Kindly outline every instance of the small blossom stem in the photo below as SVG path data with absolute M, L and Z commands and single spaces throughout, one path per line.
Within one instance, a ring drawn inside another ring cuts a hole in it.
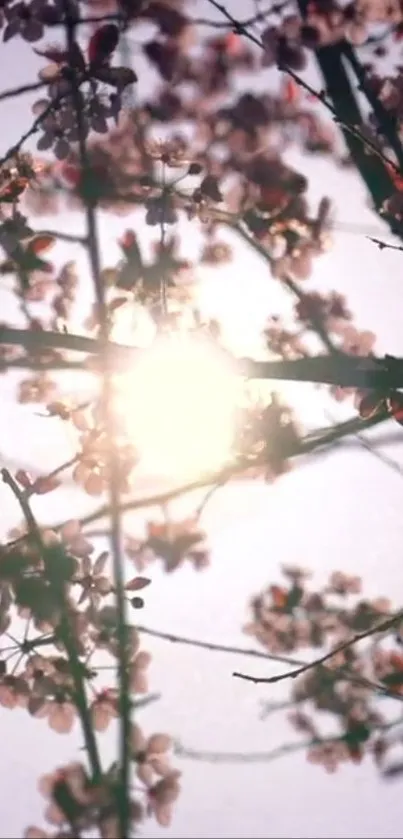
M 75 692 L 76 705 L 80 718 L 87 752 L 94 781 L 99 782 L 102 772 L 97 743 L 93 728 L 82 675 L 82 669 L 68 617 L 68 608 L 63 588 L 58 586 L 56 594 L 60 605 L 61 616 L 59 630 L 61 639 L 65 647 L 70 663 Z M 9 486 L 20 506 L 26 522 L 28 532 L 33 540 L 40 555 L 44 557 L 45 551 L 41 533 L 26 496 L 8 470 L 3 467 L 1 474 L 4 483 Z M 53 574 L 51 580 L 54 584 Z

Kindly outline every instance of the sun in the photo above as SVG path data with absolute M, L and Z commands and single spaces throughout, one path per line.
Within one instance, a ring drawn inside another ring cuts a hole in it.
M 240 378 L 225 356 L 205 341 L 197 340 L 186 334 L 177 333 L 156 338 L 135 366 L 121 376 L 118 385 L 118 399 L 120 412 L 125 416 L 125 426 L 147 472 L 185 478 L 190 478 L 222 467 L 229 459 L 234 436 L 236 414 L 240 393 Z

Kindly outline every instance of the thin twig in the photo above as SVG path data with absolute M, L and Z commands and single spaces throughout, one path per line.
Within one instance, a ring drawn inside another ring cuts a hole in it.
M 336 743 L 342 743 L 346 741 L 346 734 L 326 737 L 317 736 L 307 740 L 298 741 L 282 745 L 268 751 L 245 752 L 229 751 L 212 751 L 192 749 L 184 746 L 178 739 L 174 744 L 174 752 L 178 757 L 215 764 L 220 763 L 249 763 L 270 762 L 280 757 L 305 749 L 309 749 L 317 745 Z M 375 730 L 385 733 L 402 724 L 403 719 L 400 714 L 398 717 L 380 725 L 375 726 Z
M 136 629 L 139 633 L 183 646 L 189 646 L 214 652 L 252 657 L 296 666 L 300 666 L 304 663 L 299 659 L 287 656 L 272 654 L 249 648 L 244 648 L 235 646 L 218 644 L 213 642 L 199 640 L 190 638 L 172 633 L 157 630 L 141 625 L 136 625 Z
M 374 237 L 367 235 L 366 238 L 373 243 L 381 250 L 389 249 L 390 250 L 403 251 L 403 246 L 399 245 L 395 245 L 390 243 L 387 243 Z
M 78 234 L 73 234 L 58 230 L 34 230 L 34 234 L 38 236 L 47 236 L 52 237 L 59 240 L 74 244 L 78 244 L 86 246 L 87 242 L 86 237 Z
M 13 88 L 0 92 L 0 101 L 6 100 L 10 98 L 14 98 L 24 94 L 34 92 L 41 89 L 45 87 L 49 83 L 42 81 L 37 81 L 39 82 L 29 83 Z
M 316 669 L 329 660 L 335 655 L 344 651 L 364 639 L 393 628 L 396 624 L 403 619 L 403 610 L 400 610 L 391 617 L 378 623 L 366 630 L 355 634 L 350 638 L 342 643 L 335 646 L 328 652 L 322 656 L 309 663 L 283 673 L 270 677 L 255 677 L 235 671 L 232 675 L 236 678 L 242 679 L 257 684 L 272 684 L 289 679 L 294 679 L 306 672 L 312 669 Z
M 24 143 L 34 135 L 39 129 L 42 123 L 65 97 L 66 96 L 61 96 L 51 102 L 47 108 L 39 115 L 36 118 L 29 129 L 25 132 L 15 144 L 10 147 L 0 160 L 0 167 L 4 165 L 8 160 L 19 152 Z

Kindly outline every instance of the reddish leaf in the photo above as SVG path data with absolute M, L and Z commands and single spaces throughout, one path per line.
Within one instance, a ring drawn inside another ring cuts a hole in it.
M 88 48 L 88 57 L 90 64 L 101 64 L 107 61 L 114 51 L 119 41 L 119 28 L 114 24 L 106 24 L 95 31 L 90 40 Z
M 287 78 L 284 83 L 283 88 L 283 96 L 285 100 L 288 104 L 294 104 L 298 99 L 300 95 L 300 90 L 296 82 L 291 78 Z
M 15 475 L 15 477 L 18 482 L 24 489 L 28 489 L 32 484 L 32 480 L 28 473 L 25 470 L 19 469 Z
M 268 210 L 273 210 L 279 208 L 287 202 L 289 201 L 289 197 L 284 188 L 282 187 L 261 187 L 261 194 L 260 203 Z
M 270 591 L 272 598 L 273 604 L 275 607 L 280 609 L 285 607 L 288 598 L 288 594 L 287 590 L 275 585 L 270 586 Z
M 392 667 L 399 671 L 403 673 L 403 655 L 400 653 L 392 652 L 389 657 L 389 661 Z
M 17 178 L 8 185 L 1 189 L 0 196 L 0 202 L 9 203 L 13 202 L 18 197 L 22 194 L 28 185 L 28 179 L 24 178 Z
M 110 302 L 108 306 L 108 310 L 111 312 L 114 311 L 124 305 L 128 302 L 128 299 L 124 297 L 119 297 Z
M 224 50 L 226 54 L 230 56 L 234 56 L 238 55 L 243 46 L 240 36 L 235 32 L 230 32 L 224 37 L 223 42 Z
M 375 391 L 370 391 L 359 401 L 358 410 L 359 414 L 362 419 L 368 419 L 380 412 L 384 406 L 384 398 L 380 394 Z
M 60 485 L 60 481 L 55 477 L 45 476 L 43 477 L 39 477 L 34 483 L 32 487 L 32 491 L 39 495 L 47 494 L 55 489 Z
M 44 235 L 36 237 L 29 242 L 28 248 L 31 253 L 38 254 L 48 250 L 52 247 L 56 240 L 51 236 Z
M 60 402 L 49 403 L 46 407 L 48 412 L 48 415 L 53 417 L 57 416 L 61 418 L 62 420 L 66 420 L 70 419 L 71 415 L 71 409 L 67 407 L 64 403 Z
M 151 580 L 145 577 L 137 576 L 127 583 L 125 587 L 126 591 L 138 591 L 148 586 L 151 582 Z
M 388 401 L 389 408 L 393 417 L 398 424 L 403 425 L 403 394 L 395 393 Z
M 54 63 L 58 64 L 62 64 L 68 60 L 68 52 L 57 47 L 49 47 L 42 51 L 34 48 L 34 51 L 38 56 L 43 57 Z
M 62 177 L 66 179 L 66 180 L 70 186 L 77 187 L 80 181 L 81 175 L 81 170 L 75 165 L 67 162 L 62 164 L 61 171 Z
M 127 230 L 119 240 L 119 245 L 125 252 L 130 250 L 136 242 L 136 234 L 131 230 Z
M 96 71 L 95 75 L 99 80 L 116 87 L 120 90 L 123 90 L 126 86 L 134 83 L 138 81 L 137 74 L 131 68 L 102 66 Z

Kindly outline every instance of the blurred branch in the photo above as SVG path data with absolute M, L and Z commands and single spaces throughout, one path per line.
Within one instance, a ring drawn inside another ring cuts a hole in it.
M 348 147 L 361 174 L 365 171 L 369 178 L 367 185 L 378 209 L 393 190 L 392 180 L 381 161 L 398 173 L 399 169 L 394 160 L 385 155 L 362 131 L 363 126 L 361 114 L 356 103 L 346 72 L 341 60 L 341 48 L 339 44 L 335 46 L 325 47 L 316 50 L 316 56 L 326 83 L 328 100 L 325 93 L 314 88 L 289 66 L 278 66 L 279 70 L 289 75 L 296 83 L 301 88 L 324 105 L 331 114 L 334 120 L 341 128 Z M 243 36 L 260 48 L 264 49 L 262 41 L 254 35 L 221 4 L 213 0 L 206 0 L 232 24 L 234 31 Z M 308 0 L 297 0 L 303 18 L 305 16 Z M 366 149 L 372 152 L 373 157 L 366 154 Z
M 365 388 L 387 391 L 403 387 L 403 360 L 389 356 L 384 358 L 351 356 L 337 352 L 332 357 L 320 355 L 293 360 L 271 361 L 263 361 L 247 358 L 234 359 L 226 350 L 222 349 L 223 357 L 235 363 L 239 374 L 251 379 L 266 379 L 296 381 L 337 385 L 343 387 Z M 115 367 L 135 361 L 144 356 L 147 351 L 111 342 L 105 347 L 102 340 L 61 332 L 35 331 L 5 326 L 0 326 L 0 345 L 20 345 L 30 350 L 58 349 L 97 355 L 111 363 Z
M 346 734 L 335 736 L 317 737 L 284 744 L 268 751 L 245 752 L 229 751 L 213 751 L 193 749 L 186 747 L 177 739 L 174 744 L 174 752 L 177 756 L 192 760 L 214 764 L 221 763 L 249 763 L 270 762 L 276 759 L 301 750 L 308 749 L 318 745 L 324 745 L 334 743 L 342 743 L 346 741 Z M 390 731 L 402 724 L 403 719 L 401 715 L 389 721 L 374 726 L 375 730 L 385 733 Z
M 43 81 L 37 81 L 39 82 L 29 83 L 13 88 L 0 92 L 0 101 L 6 100 L 10 98 L 14 98 L 24 94 L 34 92 L 43 88 L 48 84 Z
M 296 666 L 301 666 L 301 660 L 287 656 L 272 654 L 249 648 L 250 649 L 235 646 L 218 644 L 211 642 L 194 639 L 171 633 L 156 630 L 140 625 L 136 625 L 136 629 L 139 633 L 184 646 L 189 646 L 210 651 L 258 658 Z
M 61 241 L 63 241 L 74 244 L 79 244 L 85 246 L 87 245 L 87 238 L 84 236 L 76 234 L 71 234 L 63 231 L 57 230 L 34 230 L 34 234 L 37 236 L 47 236 L 58 239 Z
M 321 741 L 311 739 L 306 741 L 298 741 L 282 745 L 268 751 L 246 752 L 207 751 L 192 749 L 183 746 L 179 740 L 174 741 L 174 754 L 179 757 L 215 764 L 220 763 L 263 763 L 270 762 L 280 757 L 309 748 Z M 340 742 L 340 737 L 326 738 L 325 742 Z
M 120 507 L 121 514 L 154 506 L 161 506 L 183 495 L 209 486 L 223 480 L 227 480 L 257 466 L 264 466 L 267 462 L 267 454 L 252 459 L 248 458 L 241 458 L 219 471 L 212 472 L 187 483 L 166 491 L 145 497 L 132 499 L 122 503 Z M 389 418 L 388 413 L 382 413 L 365 421 L 358 418 L 348 420 L 333 427 L 310 434 L 300 440 L 297 447 L 286 454 L 287 458 L 307 455 L 321 448 L 327 447 L 348 435 L 353 435 L 364 428 L 370 428 L 383 422 Z M 80 520 L 81 526 L 85 526 L 104 518 L 109 515 L 109 505 L 103 505 Z M 63 523 L 52 525 L 52 527 L 59 530 Z
M 395 245 L 390 243 L 387 243 L 374 237 L 366 235 L 366 238 L 377 246 L 381 250 L 389 249 L 390 250 L 403 251 L 403 246 L 399 245 Z
M 10 147 L 0 160 L 0 167 L 4 165 L 9 159 L 19 152 L 24 143 L 34 135 L 39 129 L 42 123 L 51 113 L 56 106 L 63 100 L 64 96 L 60 96 L 56 99 L 51 101 L 49 105 L 34 121 L 31 126 L 19 139 L 15 144 Z
M 96 214 L 96 204 L 87 188 L 84 202 L 86 226 L 86 239 L 90 267 L 98 314 L 100 354 L 102 363 L 102 417 L 107 435 L 107 447 L 106 451 L 111 524 L 110 529 L 110 539 L 116 608 L 118 664 L 118 709 L 120 729 L 119 762 L 117 789 L 119 806 L 118 813 L 119 828 L 122 837 L 128 837 L 130 830 L 130 747 L 131 725 L 130 673 L 129 669 L 130 653 L 128 639 L 124 574 L 121 541 L 120 504 L 120 478 L 117 460 L 112 401 L 113 397 L 113 380 L 109 346 L 109 315 L 100 263 L 100 253 Z M 76 36 L 76 23 L 70 9 L 68 0 L 64 0 L 64 12 L 67 50 L 71 66 L 71 93 L 77 122 L 79 155 L 84 183 L 90 184 L 90 167 L 86 142 L 87 132 L 83 108 L 83 100 L 75 62 Z

